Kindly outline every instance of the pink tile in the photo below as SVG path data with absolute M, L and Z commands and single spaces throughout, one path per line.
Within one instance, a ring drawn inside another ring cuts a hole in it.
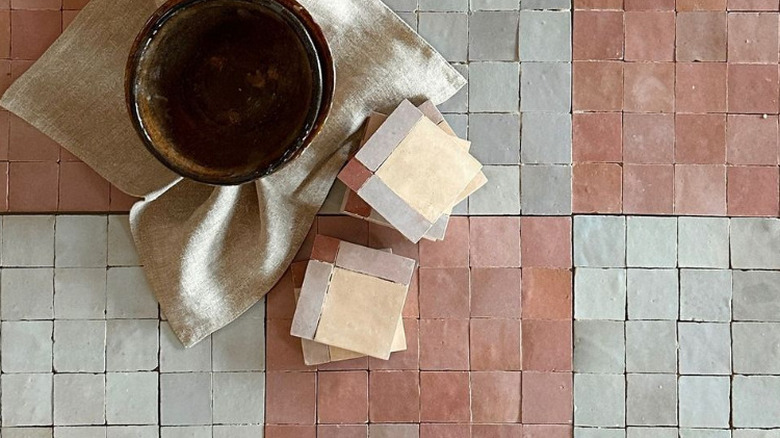
M 523 320 L 522 328 L 523 334 L 523 371 L 570 371 L 572 366 L 572 325 L 571 320 Z
M 624 9 L 627 11 L 643 11 L 650 10 L 675 11 L 675 0 L 624 0 Z
M 771 0 L 728 0 L 728 9 L 731 11 L 778 11 L 778 2 Z
M 472 319 L 470 323 L 470 358 L 471 370 L 487 371 L 492 370 L 500 371 L 521 370 L 522 366 L 521 341 L 521 323 L 519 319 Z
M 469 370 L 469 319 L 420 319 L 420 370 Z
M 111 212 L 128 212 L 133 205 L 138 201 L 138 198 L 128 195 L 124 193 L 113 185 L 110 188 L 110 201 L 109 208 Z
M 346 425 L 333 424 L 329 425 L 317 425 L 317 438 L 367 438 L 368 434 L 368 425 Z
M 537 424 L 572 424 L 573 406 L 572 373 L 550 373 L 524 372 L 522 378 L 522 415 L 524 423 Z
M 8 211 L 8 187 L 9 163 L 5 162 L 0 162 L 0 212 L 4 212 Z
M 268 424 L 288 424 L 311 425 L 315 424 L 316 378 L 314 373 L 308 372 L 266 372 L 266 408 L 265 419 Z
M 623 0 L 574 0 L 574 8 L 578 10 L 623 10 Z
M 469 268 L 419 268 L 419 279 L 420 291 L 419 296 L 420 318 L 468 318 L 470 297 L 469 292 Z
M 451 217 L 444 241 L 434 242 L 424 240 L 420 242 L 419 246 L 420 262 L 420 267 L 468 267 L 469 263 L 469 218 L 463 217 Z
M 58 192 L 59 166 L 57 162 L 49 161 L 45 162 L 10 162 L 8 170 L 8 211 L 13 212 L 56 212 L 58 203 Z
M 726 154 L 726 114 L 676 114 L 676 139 L 675 162 L 681 164 L 725 164 Z
M 351 423 L 364 423 L 368 422 L 369 401 L 368 396 L 368 373 L 364 371 L 344 371 L 340 372 L 320 372 L 317 376 L 317 410 L 319 423 L 334 423 L 338 424 Z
M 520 267 L 520 219 L 516 217 L 475 217 L 470 219 L 470 267 Z
M 48 137 L 22 119 L 10 113 L 9 126 L 10 131 L 8 155 L 8 159 L 12 161 L 58 161 L 60 146 Z
M 375 423 L 398 423 L 419 422 L 420 416 L 420 373 L 416 371 L 393 372 L 389 371 L 379 371 L 370 373 L 370 422 Z
M 109 212 L 110 198 L 110 184 L 83 162 L 61 162 L 60 167 L 59 190 L 59 211 L 68 212 Z
M 677 14 L 676 29 L 676 61 L 726 61 L 727 53 L 727 21 L 725 12 L 710 11 L 702 12 L 681 12 Z
M 726 9 L 726 0 L 677 0 L 676 4 L 676 8 L 679 12 L 702 11 L 722 11 Z
M 625 111 L 634 112 L 673 112 L 675 107 L 675 65 L 671 63 L 626 63 L 625 68 L 624 102 L 623 107 Z
M 623 212 L 630 214 L 671 214 L 673 210 L 674 182 L 674 167 L 670 165 L 624 165 L 623 172 Z
M 572 150 L 574 162 L 620 162 L 622 158 L 622 114 L 617 112 L 609 112 L 605 113 L 574 113 L 573 118 L 573 137 Z
M 779 22 L 777 13 L 729 13 L 728 18 L 728 61 L 734 63 L 753 63 L 776 64 L 778 60 L 778 53 L 780 48 L 778 44 Z
M 780 197 L 778 190 L 780 182 L 780 174 L 777 167 L 746 167 L 739 166 L 728 168 L 727 184 L 728 188 L 728 215 L 733 216 L 776 216 L 780 213 L 777 208 Z
M 60 35 L 62 27 L 61 10 L 11 10 L 11 57 L 15 59 L 36 60 L 54 41 Z
M 622 167 L 617 163 L 578 163 L 573 166 L 572 173 L 572 208 L 575 213 L 620 213 L 622 206 Z
M 360 245 L 368 246 L 368 222 L 363 220 L 350 217 L 340 216 L 319 216 L 317 220 L 318 222 L 318 230 L 319 234 L 336 238 Z
M 575 11 L 573 21 L 573 59 L 578 60 L 617 60 L 623 58 L 623 16 L 622 12 L 588 11 Z
M 468 424 L 441 424 L 429 423 L 429 424 L 420 424 L 420 438 L 471 438 L 471 426 Z
M 290 333 L 292 319 L 268 319 L 266 322 L 266 367 L 268 371 L 296 371 L 311 370 L 312 368 L 305 366 L 302 350 L 301 339 L 291 336 Z
M 625 163 L 636 164 L 672 164 L 674 160 L 675 128 L 674 114 L 666 113 L 649 114 L 627 113 L 623 115 L 623 155 Z M 678 101 L 680 95 L 678 92 Z
M 308 426 L 290 425 L 266 425 L 264 436 L 266 438 L 316 438 L 317 432 L 315 425 Z
M 648 11 L 626 12 L 625 17 L 625 61 L 674 61 L 675 41 L 675 22 L 674 1 L 672 0 L 672 8 L 662 11 Z M 659 5 L 659 0 L 649 0 L 652 4 Z M 629 11 L 628 4 L 625 10 Z
M 778 118 L 747 115 L 729 115 L 727 122 L 727 160 L 729 164 L 760 165 L 778 165 Z
M 523 272 L 523 305 L 522 318 L 527 319 L 556 319 L 567 320 L 572 318 L 572 272 L 568 269 L 526 268 Z
M 471 399 L 472 419 L 474 423 L 520 423 L 521 407 L 521 372 L 471 372 Z
M 517 318 L 521 317 L 522 295 L 522 277 L 520 269 L 510 268 L 473 268 L 471 272 L 471 317 L 500 318 Z
M 523 438 L 571 438 L 573 433 L 572 426 L 560 425 L 523 425 Z
M 421 421 L 425 422 L 448 423 L 459 423 L 468 422 L 471 416 L 470 407 L 470 385 L 468 372 L 420 372 L 420 379 L 420 410 Z
M 572 94 L 572 104 L 575 111 L 621 111 L 623 107 L 624 81 L 623 63 L 614 61 L 589 62 L 575 61 L 572 66 L 573 83 Z
M 372 223 L 368 224 L 368 238 L 370 247 L 378 249 L 392 249 L 393 254 L 399 255 L 419 261 L 418 245 L 412 243 L 401 234 L 393 228 Z
M 523 436 L 522 424 L 474 424 L 472 427 L 472 438 L 517 438 Z M 548 438 L 552 437 L 544 437 Z
M 521 222 L 522 250 L 523 267 L 570 267 L 572 262 L 571 247 L 571 218 L 564 217 L 556 218 L 532 217 L 522 217 Z
M 780 82 L 777 65 L 764 65 L 730 64 L 728 68 L 728 111 L 732 113 L 763 114 L 778 114 L 778 96 L 780 92 Z
M 675 165 L 675 214 L 692 215 L 726 215 L 726 167 L 721 165 Z
M 725 112 L 727 104 L 727 64 L 722 62 L 715 63 L 676 63 L 676 109 L 680 112 L 702 113 L 709 112 Z
M 291 270 L 288 269 L 282 277 L 270 291 L 266 296 L 266 317 L 269 319 L 292 319 L 295 309 L 295 302 L 293 290 L 294 286 Z

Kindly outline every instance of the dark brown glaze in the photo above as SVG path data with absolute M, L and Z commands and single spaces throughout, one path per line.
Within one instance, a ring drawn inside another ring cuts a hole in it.
M 333 66 L 324 37 L 303 8 L 290 0 L 171 0 L 156 12 L 139 36 L 129 59 L 126 83 L 129 109 L 137 130 L 149 150 L 171 169 L 184 176 L 210 184 L 238 184 L 269 174 L 293 158 L 308 144 L 321 127 L 329 108 L 333 89 Z

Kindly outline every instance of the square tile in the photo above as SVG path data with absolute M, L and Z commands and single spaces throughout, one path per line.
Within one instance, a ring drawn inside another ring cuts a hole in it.
M 469 370 L 469 319 L 421 319 L 420 324 L 420 370 Z
M 57 319 L 105 319 L 106 307 L 106 270 L 102 268 L 60 268 L 54 270 L 54 314 Z
M 158 303 L 141 267 L 112 267 L 107 270 L 106 275 L 107 300 L 106 317 L 110 319 L 137 318 L 158 318 Z
M 106 323 L 102 321 L 80 321 L 54 320 L 53 362 L 54 370 L 59 373 L 68 372 L 87 372 L 100 373 L 105 372 L 106 350 Z
M 574 371 L 579 373 L 618 374 L 625 372 L 625 363 L 626 351 L 625 342 L 626 338 L 624 321 L 576 320 L 574 324 L 574 340 L 573 367 Z
M 727 163 L 741 165 L 776 165 L 778 161 L 778 119 L 774 117 L 767 117 L 756 115 L 728 115 L 727 122 Z
M 674 169 L 672 165 L 634 165 L 628 164 L 623 166 L 623 209 L 625 213 L 640 214 L 669 214 L 673 211 L 674 181 Z
M 420 242 L 419 247 L 419 251 L 420 267 L 467 267 L 469 263 L 470 227 L 470 218 L 451 218 L 445 237 L 442 241 L 434 242 L 425 240 Z
M 264 316 L 265 310 L 262 302 L 257 304 L 232 323 L 216 332 L 212 336 L 212 365 L 214 371 L 262 371 L 265 366 L 265 345 L 263 336 L 258 336 L 258 333 L 264 333 Z
M 60 267 L 104 267 L 107 263 L 107 220 L 105 216 L 56 216 L 55 252 L 55 266 Z
M 623 188 L 622 184 L 623 174 L 623 167 L 616 163 L 580 163 L 574 165 L 572 171 L 572 210 L 576 213 L 620 213 L 622 208 L 622 196 Z
M 731 263 L 733 269 L 780 269 L 780 264 L 776 257 L 774 237 L 780 228 L 780 220 L 772 218 L 732 218 L 730 222 L 731 228 Z
M 420 372 L 420 419 L 424 422 L 439 422 L 450 423 L 467 422 L 471 419 L 470 402 L 470 389 L 469 372 Z
M 724 164 L 726 157 L 726 119 L 724 114 L 677 114 L 676 119 L 676 139 L 675 162 L 685 164 Z
M 626 377 L 621 374 L 574 374 L 574 424 L 578 426 L 609 427 L 624 427 L 626 423 Z M 575 435 L 579 438 L 581 434 L 575 431 Z M 599 436 L 594 434 L 593 438 Z
M 8 216 L 3 218 L 3 230 L 2 255 L 4 267 L 25 266 L 54 266 L 54 227 L 55 221 L 54 216 Z
M 573 395 L 571 374 L 565 373 L 545 373 L 527 372 L 522 375 L 522 418 L 524 423 L 539 424 L 567 424 L 572 422 Z
M 571 14 L 568 10 L 560 11 L 541 11 L 523 10 L 520 14 L 520 31 L 519 35 L 520 45 L 520 59 L 525 62 L 530 61 L 572 61 L 572 45 L 571 41 L 572 29 Z
M 624 116 L 628 122 L 628 116 L 617 112 L 600 112 L 596 113 L 576 113 L 572 115 L 572 127 L 573 133 L 572 146 L 573 162 L 620 162 L 623 158 L 623 134 L 624 124 L 628 127 L 628 123 L 623 122 Z
M 616 11 L 605 12 L 601 11 L 589 11 L 575 10 L 573 17 L 573 59 L 578 60 L 617 60 L 623 58 L 624 32 L 623 13 Z
M 53 387 L 51 374 L 3 374 L 0 380 L 2 387 L 2 414 L 3 426 L 50 426 L 53 422 L 52 413 Z M 7 435 L 7 431 L 3 429 L 3 435 Z
M 729 324 L 707 323 L 685 323 L 681 322 L 678 327 L 680 356 L 679 370 L 680 374 L 723 374 L 727 375 L 731 373 L 731 332 Z
M 675 321 L 627 321 L 625 326 L 626 332 L 626 370 L 630 373 L 673 373 L 677 371 L 677 329 Z
M 567 113 L 571 110 L 571 89 L 572 69 L 569 63 L 524 62 L 521 66 L 521 84 L 520 105 L 522 111 L 546 111 Z
M 756 271 L 742 271 L 734 270 L 733 275 L 733 321 L 779 321 L 780 299 L 774 291 L 774 286 L 780 279 L 780 273 L 776 272 Z
M 420 312 L 420 318 L 467 318 L 469 314 L 469 270 L 465 268 L 420 268 L 419 273 L 420 294 L 419 298 Z
M 469 112 L 518 112 L 518 98 L 520 94 L 520 72 L 518 63 L 504 62 L 474 62 L 469 64 Z M 500 83 L 503 87 L 495 87 Z
M 211 371 L 212 355 L 212 346 L 211 337 L 207 337 L 190 348 L 185 349 L 167 322 L 160 322 L 160 348 L 159 352 L 160 368 L 161 372 Z
M 472 143 L 471 153 L 482 163 L 488 165 L 516 165 L 520 163 L 520 117 L 516 114 L 471 114 L 469 118 L 469 139 Z
M 369 379 L 369 414 L 371 423 L 400 422 L 420 422 L 420 375 L 418 371 L 389 372 L 385 371 L 370 372 Z
M 521 222 L 522 243 L 521 248 L 523 267 L 571 268 L 572 264 L 572 219 L 565 217 L 522 217 Z
M 140 373 L 106 373 L 106 419 L 108 424 L 156 424 L 158 420 L 158 373 L 150 372 Z
M 469 219 L 470 241 L 470 267 L 520 267 L 520 218 L 484 218 L 476 217 Z
M 319 373 L 317 379 L 317 417 L 319 423 L 367 423 L 369 414 L 368 375 L 367 371 L 346 371 L 342 372 L 327 372 Z
M 574 287 L 574 314 L 576 319 L 586 319 L 625 320 L 626 314 L 626 271 L 622 269 L 609 269 L 579 268 L 575 270 Z
M 490 269 L 476 268 L 471 270 L 471 304 L 470 316 L 475 317 L 504 318 L 520 318 L 522 303 L 521 286 L 521 269 Z
M 483 171 L 488 180 L 487 184 L 469 198 L 469 214 L 477 216 L 482 215 L 518 215 L 520 211 L 520 168 L 516 166 L 484 166 Z
M 181 374 L 160 374 L 160 424 L 165 425 L 187 425 L 208 424 L 212 422 L 211 398 L 212 390 L 212 376 L 208 373 L 185 373 Z
M 628 318 L 632 320 L 677 320 L 679 303 L 678 294 L 678 271 L 673 269 L 628 269 L 627 274 L 627 300 Z
M 701 218 L 679 217 L 678 222 L 678 262 L 680 267 L 709 268 L 729 268 L 729 220 L 725 218 Z
M 502 371 L 522 370 L 522 363 L 521 344 L 522 340 L 521 329 L 521 323 L 519 319 L 471 319 L 470 324 L 470 370 L 488 371 L 493 370 Z
M 732 272 L 728 270 L 694 270 L 682 269 L 680 273 L 680 320 L 692 321 L 729 322 L 731 318 L 732 286 Z
M 519 16 L 517 12 L 509 11 L 496 11 L 494 12 L 473 12 L 469 17 L 468 29 L 469 39 L 468 55 L 470 61 L 518 61 L 518 34 Z
M 369 434 L 371 437 L 382 438 L 414 438 L 419 436 L 419 425 L 415 424 L 371 424 L 369 427 Z
M 723 428 L 729 428 L 730 408 L 730 397 L 731 385 L 728 377 L 702 376 L 681 376 L 679 380 L 679 404 L 680 427 Z
M 158 368 L 158 328 L 159 322 L 155 320 L 111 320 L 107 323 L 106 346 L 106 366 L 108 371 L 149 371 Z
M 453 13 L 443 13 L 421 12 L 419 15 L 418 29 L 421 35 L 445 57 L 448 61 L 455 62 L 466 62 L 469 48 L 468 21 L 468 16 L 465 14 Z
M 626 163 L 635 164 L 670 164 L 674 162 L 675 133 L 675 115 L 668 113 L 625 113 L 623 117 L 623 158 Z M 679 101 L 680 95 L 678 90 L 677 95 Z
M 674 165 L 674 192 L 675 198 L 674 202 L 675 214 L 688 215 L 726 215 L 726 167 L 721 165 Z
M 572 322 L 568 320 L 522 320 L 522 345 L 523 371 L 546 371 L 551 372 L 570 371 L 572 367 Z
M 526 112 L 522 114 L 522 140 L 521 159 L 523 163 L 540 164 L 540 163 L 567 164 L 572 162 L 572 118 L 571 114 L 556 113 Z
M 675 107 L 675 69 L 673 63 L 626 63 L 624 67 L 625 71 L 625 78 L 623 107 L 624 111 L 639 112 L 673 112 Z
M 675 27 L 675 16 L 674 11 L 633 11 L 625 13 L 625 60 L 630 61 L 674 61 Z
M 105 375 L 96 374 L 56 374 L 53 380 L 54 414 L 54 423 L 58 425 L 78 425 L 105 424 Z
M 59 198 L 58 211 L 63 212 L 104 212 L 110 210 L 110 183 L 86 164 L 81 162 L 61 162 L 59 184 Z
M 266 376 L 266 404 L 265 421 L 269 424 L 314 424 L 316 419 L 316 382 L 314 373 L 294 372 L 296 373 L 268 372 Z
M 626 235 L 626 222 L 624 217 L 596 216 L 574 216 L 574 265 L 578 267 L 626 267 L 625 249 Z
M 632 216 L 627 219 L 627 265 L 633 267 L 676 267 L 677 261 L 677 218 L 636 217 Z
M 694 113 L 725 112 L 727 100 L 727 65 L 723 63 L 676 63 L 676 111 Z
M 732 113 L 759 114 L 776 114 L 778 110 L 778 91 L 780 84 L 778 77 L 778 69 L 775 65 L 730 64 L 728 68 L 728 86 L 729 92 L 728 111 Z
M 778 185 L 780 181 L 780 174 L 777 167 L 736 167 L 729 167 L 727 171 L 728 187 L 728 214 L 735 216 L 777 216 L 780 210 Z
M 125 215 L 110 215 L 108 218 L 108 249 L 107 260 L 109 266 L 139 266 L 140 262 L 130 230 L 129 216 Z
M 697 12 L 682 12 L 677 14 L 676 61 L 726 61 L 727 52 L 727 25 L 725 12 L 695 11 Z
M 2 372 L 7 373 L 32 372 L 52 372 L 52 348 L 53 321 L 19 321 L 17 322 L 2 322 Z
M 780 404 L 775 396 L 780 388 L 780 377 L 774 376 L 733 376 L 732 385 L 732 423 L 735 428 L 765 428 L 776 427 L 778 422 L 777 418 L 780 414 Z
M 728 20 L 728 62 L 762 63 L 769 64 L 778 62 L 778 52 L 780 48 L 778 44 L 778 15 L 771 13 L 729 13 Z
M 609 61 L 595 62 L 579 62 L 575 61 L 572 66 L 573 83 L 572 88 L 572 103 L 574 111 L 623 111 L 624 80 L 624 68 L 622 62 Z
M 572 192 L 571 183 L 571 167 L 563 165 L 524 165 L 521 170 L 522 210 L 525 215 L 568 215 L 572 212 L 571 201 Z
M 24 120 L 11 113 L 7 113 L 8 121 L 7 137 L 8 145 L 5 158 L 11 161 L 45 161 L 52 162 L 57 161 L 60 155 L 58 144 L 31 125 Z
M 520 421 L 521 409 L 521 372 L 472 372 L 470 376 L 471 384 L 471 399 L 472 421 L 476 423 L 515 423 Z
M 522 281 L 522 317 L 530 319 L 571 319 L 573 311 L 572 290 L 572 274 L 570 270 L 560 269 L 534 268 L 527 268 L 523 270 Z M 478 308 L 479 301 L 475 301 L 474 286 L 472 286 L 472 315 L 476 315 L 474 308 Z M 498 298 L 494 304 L 496 308 L 502 303 L 512 302 L 511 300 Z M 498 311 L 492 314 L 497 315 Z
M 54 278 L 53 268 L 36 268 L 32 269 L 23 268 L 19 269 L 3 269 L 0 287 L 0 299 L 2 303 L 0 314 L 3 320 L 23 320 L 52 319 L 54 315 L 54 292 L 53 288 Z
M 775 346 L 780 332 L 780 324 L 772 323 L 733 323 L 732 328 L 732 348 L 734 372 L 741 374 L 780 374 L 780 366 L 778 362 L 780 353 Z
M 677 377 L 672 374 L 660 374 L 656 375 L 644 374 L 628 374 L 627 379 L 627 404 L 626 408 L 627 424 L 632 425 L 668 425 L 673 426 L 677 424 L 677 405 L 678 401 L 677 384 Z
M 12 34 L 11 55 L 12 59 L 19 59 L 36 60 L 49 47 L 60 34 L 62 29 L 61 12 L 57 10 L 28 10 L 18 9 L 11 12 L 11 30 Z

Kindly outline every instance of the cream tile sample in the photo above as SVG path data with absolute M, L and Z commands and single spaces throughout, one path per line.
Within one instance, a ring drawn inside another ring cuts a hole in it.
M 334 272 L 315 336 L 315 341 L 361 353 L 383 359 L 389 358 L 407 292 L 407 286 L 389 282 L 366 275 L 336 268 Z

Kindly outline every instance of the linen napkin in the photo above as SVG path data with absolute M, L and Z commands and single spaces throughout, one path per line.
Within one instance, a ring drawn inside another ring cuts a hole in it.
M 192 345 L 232 321 L 263 297 L 284 273 L 304 239 L 337 174 L 353 147 L 362 121 L 373 110 L 388 112 L 404 99 L 440 103 L 452 96 L 466 82 L 445 60 L 379 0 L 299 0 L 324 30 L 336 64 L 336 84 L 333 108 L 320 134 L 302 155 L 276 173 L 255 182 L 235 187 L 214 187 L 183 179 L 165 168 L 148 153 L 133 130 L 124 105 L 124 67 L 132 41 L 161 1 L 149 0 L 92 0 L 44 55 L 8 89 L 0 104 L 54 139 L 120 189 L 132 195 L 143 197 L 130 211 L 131 228 L 146 275 L 174 332 L 186 347 Z

